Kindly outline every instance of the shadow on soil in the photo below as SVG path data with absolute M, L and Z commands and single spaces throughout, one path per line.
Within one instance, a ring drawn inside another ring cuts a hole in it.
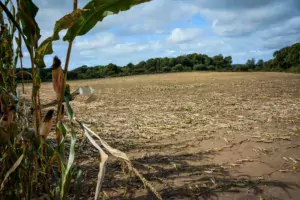
M 223 166 L 211 164 L 203 164 L 206 157 L 213 153 L 209 153 L 188 154 L 174 155 L 153 155 L 133 160 L 132 163 L 157 190 L 164 199 L 224 199 L 219 196 L 226 193 L 230 195 L 237 194 L 242 194 L 244 198 L 252 197 L 256 199 L 259 197 L 268 199 L 269 195 L 264 192 L 267 188 L 280 189 L 285 192 L 285 199 L 290 197 L 289 190 L 299 189 L 298 184 L 276 180 L 260 180 L 246 175 L 237 177 L 231 177 L 227 166 Z M 136 178 L 124 178 L 130 176 L 122 174 L 121 164 L 115 160 L 109 162 L 107 168 L 107 173 L 102 188 L 111 199 L 133 199 L 138 200 L 151 199 L 155 199 L 151 192 L 146 193 L 140 180 Z M 93 165 L 81 165 L 82 169 L 87 172 L 86 180 L 95 179 L 92 183 L 84 182 L 83 191 L 93 191 L 95 188 L 95 184 L 99 166 L 93 162 Z M 281 199 L 277 198 L 272 197 L 272 199 Z

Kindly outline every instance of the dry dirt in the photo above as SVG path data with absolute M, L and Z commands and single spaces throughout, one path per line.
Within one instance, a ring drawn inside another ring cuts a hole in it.
M 300 199 L 300 137 L 299 133 L 300 119 L 300 75 L 280 73 L 174 73 L 154 75 L 138 76 L 69 82 L 72 91 L 81 86 L 91 85 L 95 90 L 97 95 L 97 100 L 87 105 L 81 97 L 71 103 L 77 116 L 111 145 L 127 153 L 134 165 L 158 191 L 164 199 L 220 199 L 224 200 L 239 199 Z M 109 159 L 102 195 L 104 199 L 154 199 L 153 195 L 145 189 L 140 181 L 136 178 L 128 178 L 128 174 L 124 175 L 121 169 L 121 164 L 114 159 Z M 93 198 L 97 178 L 99 157 L 97 152 L 87 143 L 81 151 L 77 153 L 76 161 L 82 168 L 84 173 L 83 193 L 84 199 Z M 55 97 L 51 83 L 43 83 L 42 88 L 42 102 L 48 102 Z

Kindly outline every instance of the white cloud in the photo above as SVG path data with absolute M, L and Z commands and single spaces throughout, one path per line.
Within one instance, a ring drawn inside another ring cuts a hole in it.
M 299 10 L 293 6 L 295 0 L 277 1 L 272 1 L 268 0 L 260 1 L 248 1 L 218 0 L 208 2 L 208 0 L 195 0 L 195 3 L 198 3 L 200 14 L 204 16 L 208 21 L 212 23 L 213 30 L 217 35 L 222 36 L 239 36 L 248 35 L 267 28 L 277 23 L 281 23 L 281 26 L 284 20 L 289 19 L 295 16 L 299 16 L 300 12 Z M 236 6 L 230 5 L 234 2 L 240 5 Z M 199 2 L 203 2 L 202 6 Z M 252 4 L 248 2 L 254 2 Z M 205 5 L 209 5 L 206 8 Z
M 173 50 L 167 49 L 169 50 L 165 50 L 167 51 L 165 52 L 167 55 L 171 55 L 175 53 L 177 51 Z
M 201 29 L 197 28 L 191 28 L 183 29 L 181 28 L 177 28 L 173 30 L 171 34 L 167 39 L 168 42 L 174 43 L 178 43 L 187 42 L 195 39 L 201 35 L 203 33 Z
M 90 37 L 80 37 L 76 40 L 75 41 L 75 48 L 82 49 L 91 49 L 105 47 L 114 44 L 116 39 L 114 35 L 109 33 L 100 33 Z

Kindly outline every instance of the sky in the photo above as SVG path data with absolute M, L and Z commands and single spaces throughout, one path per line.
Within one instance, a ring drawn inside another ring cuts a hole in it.
M 84 36 L 77 37 L 73 45 L 69 69 L 73 69 L 82 65 L 94 66 L 112 63 L 123 66 L 131 62 L 135 64 L 143 60 L 156 57 L 174 57 L 185 54 L 194 53 L 206 54 L 212 56 L 219 54 L 233 57 L 233 63 L 245 63 L 249 58 L 262 59 L 266 60 L 271 59 L 274 51 L 300 41 L 300 0 L 152 0 L 151 2 L 142 4 L 134 7 L 117 15 L 112 15 L 107 17 Z M 72 0 L 33 0 L 40 9 L 36 19 L 40 26 L 42 37 L 40 42 L 52 35 L 52 30 L 56 21 L 72 10 Z M 50 67 L 54 56 L 60 57 L 64 65 L 68 42 L 59 41 L 54 43 L 54 54 L 45 57 L 46 66 Z M 88 0 L 79 0 L 79 8 L 83 7 Z M 24 53 L 25 57 L 25 68 L 29 63 L 28 53 Z M 64 36 L 65 32 L 61 32 L 60 37 Z

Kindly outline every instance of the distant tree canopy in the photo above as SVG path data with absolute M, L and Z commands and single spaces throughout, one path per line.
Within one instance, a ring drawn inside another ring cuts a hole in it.
M 232 56 L 227 56 L 225 57 L 221 54 L 211 57 L 207 55 L 194 53 L 193 54 L 183 55 L 173 58 L 163 57 L 165 58 L 151 58 L 145 61 L 142 61 L 136 64 L 130 63 L 124 66 L 118 66 L 112 63 L 105 66 L 97 65 L 99 66 L 89 67 L 84 65 L 68 72 L 68 80 L 86 79 L 112 77 L 144 74 L 176 72 L 193 71 L 275 71 L 300 72 L 300 42 L 293 45 L 286 47 L 274 52 L 273 56 L 274 58 L 265 62 L 261 60 L 256 61 L 254 58 L 250 59 L 244 64 L 232 64 Z M 51 80 L 51 69 L 42 69 L 40 73 L 43 81 Z M 24 78 L 30 80 L 29 75 L 24 74 Z M 24 70 L 30 72 L 29 68 Z M 20 80 L 20 76 L 18 76 L 18 80 Z

